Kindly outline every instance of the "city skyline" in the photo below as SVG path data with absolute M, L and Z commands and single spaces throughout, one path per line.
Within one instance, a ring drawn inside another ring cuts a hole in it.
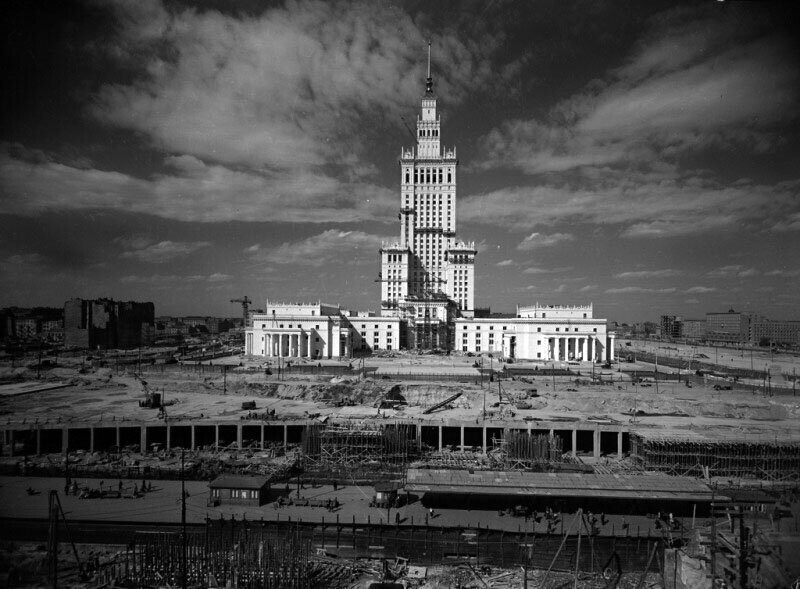
M 702 319 L 708 311 L 753 310 L 772 318 L 795 318 L 800 307 L 800 208 L 796 162 L 800 159 L 798 46 L 787 7 L 757 3 L 529 4 L 510 2 L 421 4 L 295 2 L 267 7 L 255 2 L 150 3 L 19 4 L 4 25 L 4 68 L 10 81 L 4 97 L 0 163 L 0 275 L 0 306 L 58 305 L 73 297 L 154 301 L 157 315 L 238 315 L 230 299 L 248 295 L 259 308 L 265 300 L 321 300 L 356 309 L 380 309 L 379 244 L 395 239 L 400 189 L 399 153 L 413 141 L 403 122 L 413 125 L 425 88 L 427 39 L 432 41 L 432 69 L 442 120 L 442 144 L 459 146 L 459 232 L 476 240 L 475 305 L 509 312 L 518 304 L 593 304 L 599 315 L 623 322 L 656 321 L 662 313 Z

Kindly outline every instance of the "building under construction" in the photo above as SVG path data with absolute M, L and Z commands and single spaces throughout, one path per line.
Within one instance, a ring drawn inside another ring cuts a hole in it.
M 636 433 L 631 435 L 631 459 L 644 470 L 660 471 L 675 475 L 687 475 L 711 477 L 728 477 L 757 478 L 776 482 L 800 480 L 800 441 L 780 441 L 776 439 L 768 440 L 763 438 L 741 439 L 712 439 L 699 436 L 671 436 L 647 433 Z
M 509 431 L 503 438 L 493 438 L 494 455 L 500 463 L 500 467 L 504 470 L 544 470 L 550 464 L 563 461 L 563 442 L 561 437 L 552 435 L 531 435 L 525 432 Z
M 414 425 L 395 423 L 359 422 L 319 425 L 309 425 L 304 428 L 302 443 L 302 451 L 304 470 L 308 473 L 315 473 L 323 477 L 353 476 L 355 469 L 361 469 L 381 471 L 390 476 L 397 473 L 419 454 L 419 444 L 416 438 L 416 429 Z

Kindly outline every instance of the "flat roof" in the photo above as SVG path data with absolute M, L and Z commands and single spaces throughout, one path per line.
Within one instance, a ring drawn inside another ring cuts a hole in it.
M 223 488 L 246 489 L 258 490 L 267 484 L 268 480 L 266 477 L 255 477 L 228 475 L 221 475 L 209 483 L 210 488 Z
M 618 474 L 550 473 L 493 471 L 482 471 L 427 469 L 409 469 L 405 489 L 410 492 L 464 494 L 503 495 L 531 497 L 585 497 L 648 500 L 652 499 L 665 500 L 711 501 L 712 490 L 700 481 L 687 477 L 677 477 L 659 474 L 626 475 Z

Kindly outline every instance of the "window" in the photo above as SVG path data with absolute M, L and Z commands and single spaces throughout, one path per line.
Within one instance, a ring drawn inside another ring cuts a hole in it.
M 466 352 L 468 351 L 468 347 L 467 345 L 463 345 L 462 347 L 462 351 Z
M 319 325 L 315 325 L 315 329 L 319 330 L 320 326 L 319 328 Z
M 318 342 L 321 340 L 319 339 L 321 338 L 317 337 L 315 338 L 316 342 Z
M 285 325 L 281 324 L 280 323 L 279 328 L 283 328 L 284 326 Z
M 541 353 L 537 353 L 537 358 L 541 358 Z
M 537 345 L 541 345 L 541 340 L 537 340 Z
M 583 313 L 583 318 L 587 318 L 587 313 Z
M 593 331 L 594 332 L 596 333 L 597 332 L 597 328 L 594 328 Z
M 541 332 L 541 327 L 539 327 L 538 329 L 537 327 L 537 332 Z
M 542 318 L 546 318 L 546 313 L 542 313 Z
M 266 328 L 266 324 L 262 324 L 262 329 Z
M 559 326 L 558 328 L 557 326 L 555 329 L 556 332 L 559 332 L 560 330 Z

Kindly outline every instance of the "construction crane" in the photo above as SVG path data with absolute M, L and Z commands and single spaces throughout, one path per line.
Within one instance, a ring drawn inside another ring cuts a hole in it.
M 242 307 L 243 315 L 243 329 L 247 329 L 248 325 L 249 305 L 254 301 L 250 300 L 246 295 L 244 297 L 230 300 L 231 303 L 240 303 Z

